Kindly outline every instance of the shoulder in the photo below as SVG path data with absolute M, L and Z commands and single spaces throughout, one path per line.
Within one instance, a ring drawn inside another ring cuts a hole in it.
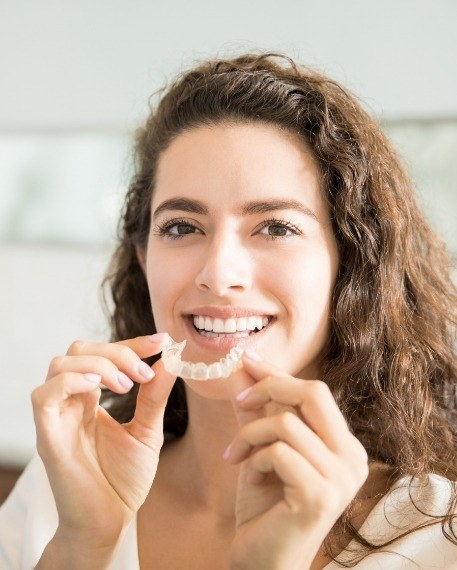
M 370 513 L 359 531 L 362 537 L 378 546 L 392 540 L 390 544 L 374 551 L 355 566 L 365 570 L 388 568 L 392 570 L 397 569 L 429 568 L 442 569 L 457 568 L 457 545 L 446 538 L 441 523 L 441 518 L 448 513 L 452 504 L 451 512 L 454 516 L 451 522 L 453 531 L 457 536 L 457 512 L 455 502 L 457 483 L 436 474 L 428 474 L 421 478 L 404 477 L 396 482 Z M 343 561 L 351 559 L 359 550 L 359 546 L 353 540 L 339 559 Z M 444 528 L 452 536 L 448 522 Z M 329 570 L 340 566 L 329 565 Z
M 438 517 L 445 515 L 448 511 L 457 491 L 457 483 L 439 475 L 430 473 L 421 478 L 414 477 L 403 477 L 394 484 L 383 500 L 386 514 L 393 520 L 393 524 L 404 526 L 416 522 L 421 522 L 423 518 Z

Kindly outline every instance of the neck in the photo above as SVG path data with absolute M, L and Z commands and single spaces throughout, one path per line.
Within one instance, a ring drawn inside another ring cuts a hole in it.
M 214 400 L 200 396 L 193 391 L 186 389 L 189 422 L 185 434 L 178 440 L 167 445 L 162 458 L 164 468 L 168 465 L 168 480 L 173 486 L 176 493 L 185 495 L 184 500 L 198 510 L 203 510 L 221 519 L 234 524 L 236 491 L 239 466 L 227 463 L 223 458 L 223 453 L 236 434 L 239 428 L 231 402 L 226 400 Z

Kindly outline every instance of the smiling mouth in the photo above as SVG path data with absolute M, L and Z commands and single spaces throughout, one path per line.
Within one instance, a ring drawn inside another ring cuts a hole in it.
M 266 317 L 268 318 L 268 322 L 260 328 L 256 327 L 252 330 L 237 331 L 229 333 L 223 332 L 219 333 L 217 332 L 204 330 L 197 327 L 194 322 L 194 317 L 191 315 L 188 317 L 195 331 L 201 336 L 208 338 L 238 338 L 240 339 L 249 337 L 259 333 L 260 332 L 265 330 L 270 327 L 275 318 L 272 316 Z

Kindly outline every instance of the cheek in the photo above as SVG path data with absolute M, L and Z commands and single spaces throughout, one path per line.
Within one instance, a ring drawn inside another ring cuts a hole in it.
M 173 296 L 173 292 L 175 288 L 175 284 L 177 279 L 176 272 L 173 268 L 173 264 L 170 263 L 170 260 L 167 256 L 157 255 L 153 250 L 149 252 L 147 278 L 152 308 L 157 326 L 162 320 L 162 316 L 165 312 Z
M 172 256 L 169 251 L 160 251 L 151 247 L 148 253 L 148 269 L 147 278 L 152 308 L 156 324 L 163 323 L 166 314 L 170 314 L 177 299 L 182 296 L 183 291 L 189 290 L 189 280 L 192 280 L 192 267 L 188 264 L 192 263 L 191 256 L 187 255 L 179 255 L 179 251 L 174 251 Z
M 284 304 L 294 306 L 300 313 L 303 309 L 307 310 L 317 311 L 328 304 L 332 291 L 336 274 L 336 259 L 326 248 L 310 247 L 303 251 L 298 252 L 283 252 L 280 263 L 275 259 L 270 259 L 269 264 L 265 264 L 263 274 L 265 281 L 280 300 L 283 299 Z
M 316 244 L 311 244 L 295 256 L 284 256 L 280 272 L 269 269 L 271 289 L 281 302 L 285 311 L 286 318 L 285 322 L 289 351 L 285 360 L 282 364 L 294 375 L 298 374 L 317 360 L 329 335 L 329 316 L 330 304 L 337 268 L 337 258 L 328 247 L 320 247 Z M 307 369 L 307 373 L 316 374 L 317 370 L 311 371 Z
M 294 262 L 295 270 L 285 270 L 282 276 L 275 276 L 275 285 L 282 296 L 290 326 L 287 331 L 289 352 L 283 366 L 288 369 L 291 374 L 298 377 L 316 377 L 319 372 L 319 358 L 329 334 L 329 318 L 330 304 L 336 273 L 336 267 L 334 258 L 325 252 L 302 256 Z

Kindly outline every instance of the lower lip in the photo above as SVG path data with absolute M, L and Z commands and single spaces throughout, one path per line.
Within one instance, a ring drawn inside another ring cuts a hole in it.
M 267 326 L 263 328 L 258 332 L 243 338 L 237 338 L 223 337 L 211 338 L 203 336 L 197 332 L 193 324 L 193 317 L 185 317 L 185 324 L 189 334 L 189 337 L 198 345 L 203 349 L 215 351 L 223 351 L 227 352 L 238 344 L 249 345 L 258 341 L 271 327 L 274 323 L 275 319 L 274 316 L 270 321 Z

